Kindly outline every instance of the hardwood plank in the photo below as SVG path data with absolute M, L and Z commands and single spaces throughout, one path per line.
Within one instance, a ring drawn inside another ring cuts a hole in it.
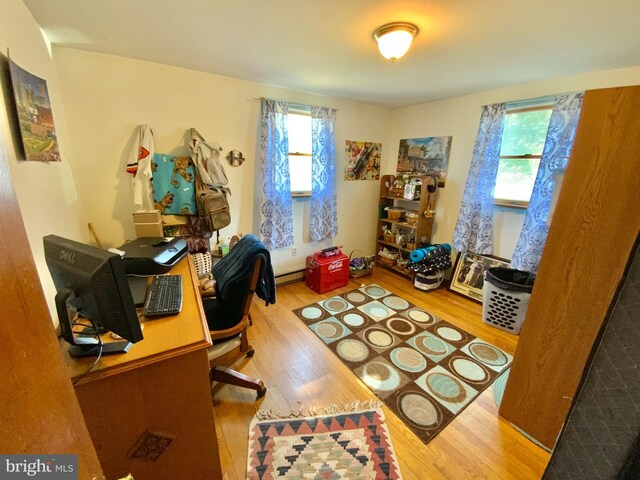
M 282 412 L 297 411 L 302 406 L 322 406 L 332 403 L 340 405 L 357 400 L 374 399 L 374 395 L 358 377 L 336 357 L 316 335 L 293 314 L 291 310 L 359 287 L 363 283 L 376 283 L 478 337 L 494 344 L 513 355 L 519 338 L 484 324 L 481 320 L 481 306 L 443 288 L 427 293 L 415 289 L 409 281 L 384 269 L 376 268 L 372 276 L 350 281 L 348 286 L 319 295 L 300 282 L 279 287 L 277 303 L 266 308 L 258 298 L 251 307 L 254 326 L 249 329 L 250 338 L 256 352 L 253 358 L 239 362 L 234 367 L 251 376 L 261 377 L 268 389 L 265 398 L 255 402 L 255 392 L 226 385 L 214 386 L 213 399 L 222 465 L 230 480 L 245 478 L 249 425 L 257 409 L 272 409 Z M 531 442 L 500 418 L 489 387 L 436 437 L 427 445 L 417 438 L 392 411 L 383 406 L 404 479 L 496 479 L 523 480 L 540 478 L 549 459 L 549 454 Z

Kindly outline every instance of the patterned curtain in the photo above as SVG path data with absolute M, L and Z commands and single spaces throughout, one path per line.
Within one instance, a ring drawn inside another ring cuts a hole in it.
M 481 254 L 491 254 L 493 247 L 493 217 L 494 195 L 504 123 L 506 107 L 504 103 L 484 106 L 481 117 L 479 129 L 467 178 L 459 215 L 455 228 L 452 245 L 460 252 L 470 251 Z
M 260 209 L 261 215 L 260 232 L 263 243 L 271 250 L 294 244 L 290 180 L 288 153 L 288 141 L 287 124 L 288 104 L 285 102 L 267 99 L 262 99 L 261 124 L 260 166 L 261 178 L 261 202 Z
M 574 94 L 558 96 L 555 101 L 551 116 L 546 139 L 532 195 L 526 215 L 522 231 L 514 252 L 511 263 L 512 267 L 521 270 L 536 272 L 538 267 L 549 229 L 547 222 L 552 197 L 555 185 L 555 173 L 559 170 L 566 168 L 567 161 L 572 147 L 583 99 L 583 92 Z
M 312 123 L 312 192 L 310 210 L 310 240 L 320 240 L 335 237 L 338 231 L 337 220 L 336 173 L 336 158 L 334 136 L 334 129 L 336 110 L 323 107 L 311 107 Z

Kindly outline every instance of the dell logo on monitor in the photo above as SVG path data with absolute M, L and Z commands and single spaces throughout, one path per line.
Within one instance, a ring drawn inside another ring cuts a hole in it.
M 60 259 L 72 264 L 75 264 L 75 253 L 70 252 L 63 249 L 60 252 L 59 257 Z

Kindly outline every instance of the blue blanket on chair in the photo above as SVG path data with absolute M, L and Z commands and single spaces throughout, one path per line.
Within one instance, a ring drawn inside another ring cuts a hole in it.
M 256 256 L 260 256 L 263 260 L 255 293 L 264 300 L 267 306 L 276 302 L 275 280 L 269 252 L 261 241 L 255 235 L 249 234 L 242 237 L 229 253 L 213 266 L 212 273 L 216 280 L 217 294 L 223 301 L 228 294 L 228 288 L 234 281 L 251 275 Z

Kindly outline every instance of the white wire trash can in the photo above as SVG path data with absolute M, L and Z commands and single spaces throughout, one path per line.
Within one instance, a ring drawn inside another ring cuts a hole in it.
M 494 267 L 485 271 L 483 290 L 483 322 L 512 334 L 519 334 L 524 321 L 536 274 L 519 270 L 501 267 Z

